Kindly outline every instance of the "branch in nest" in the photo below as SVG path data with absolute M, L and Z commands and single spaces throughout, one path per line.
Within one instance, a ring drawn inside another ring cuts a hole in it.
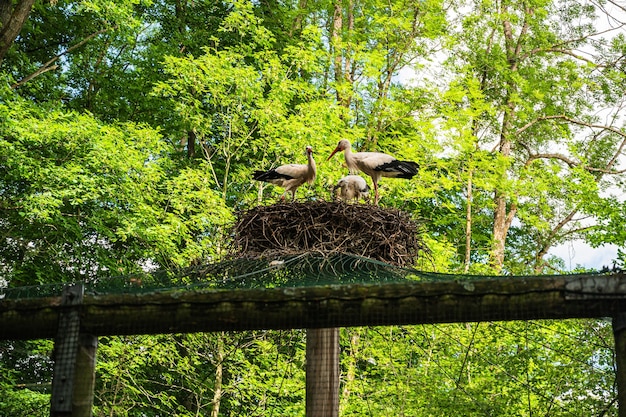
M 260 206 L 241 213 L 235 227 L 234 255 L 254 258 L 293 255 L 310 252 L 327 253 L 342 253 L 362 256 L 399 266 L 413 266 L 420 255 L 428 252 L 420 236 L 420 227 L 407 213 L 394 209 L 385 209 L 375 206 L 319 201 L 302 203 L 281 203 L 268 206 Z

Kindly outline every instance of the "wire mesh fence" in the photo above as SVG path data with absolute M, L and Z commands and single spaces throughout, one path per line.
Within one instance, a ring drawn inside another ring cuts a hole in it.
M 444 317 L 461 323 L 378 326 L 380 322 L 392 322 L 382 307 L 371 322 L 338 330 L 336 369 L 319 368 L 323 375 L 338 375 L 335 394 L 339 415 L 482 416 L 486 415 L 617 416 L 616 368 L 610 322 L 603 320 L 508 321 L 470 320 L 464 322 L 460 303 L 470 299 L 483 286 L 490 289 L 472 307 L 485 316 L 495 311 L 484 311 L 486 300 L 501 299 L 493 308 L 502 309 L 505 320 L 511 299 L 498 285 L 512 280 L 546 282 L 558 277 L 518 277 L 453 275 L 422 272 L 352 255 L 338 253 L 297 255 L 279 258 L 230 260 L 174 272 L 161 271 L 106 278 L 84 283 L 84 296 L 138 296 L 149 294 L 174 294 L 173 299 L 184 299 L 184 294 L 212 294 L 223 304 L 230 293 L 238 296 L 243 304 L 260 304 L 266 313 L 274 314 L 277 305 L 263 296 L 274 289 L 283 294 L 297 294 L 290 298 L 291 315 L 296 317 L 299 295 L 316 288 L 333 290 L 331 298 L 316 300 L 320 316 L 330 307 L 351 302 L 344 288 L 381 288 L 357 302 L 375 307 L 393 302 L 381 296 L 388 285 L 454 283 L 457 293 L 439 294 L 437 299 L 446 309 Z M 94 407 L 95 415 L 304 415 L 313 382 L 306 379 L 312 362 L 307 360 L 307 332 L 301 329 L 283 330 L 226 331 L 182 333 L 173 325 L 167 333 L 146 335 L 146 326 L 160 327 L 159 304 L 151 304 L 154 321 L 132 329 L 136 335 L 100 337 Z M 0 294 L 4 302 L 60 297 L 67 283 L 3 289 Z M 171 324 L 191 319 L 197 322 L 225 320 L 233 306 L 207 313 L 182 317 L 172 313 Z M 403 306 L 434 302 L 427 293 L 413 293 L 400 300 Z M 5 340 L 0 349 L 0 358 L 6 363 L 11 350 L 24 344 Z M 547 308 L 543 302 L 527 303 L 520 307 L 537 314 Z M 406 322 L 419 322 L 422 314 L 413 309 L 400 318 Z M 584 274 L 601 283 L 610 276 L 606 274 Z M 262 318 L 251 314 L 241 319 L 253 323 Z M 592 304 L 620 302 L 618 292 L 616 300 L 595 300 Z M 112 311 L 128 308 L 116 303 L 106 308 Z M 571 301 L 582 306 L 587 301 L 579 298 Z M 336 345 L 325 344 L 326 354 Z M 320 381 L 327 390 L 329 380 Z M 349 308 L 344 315 L 355 314 Z M 247 298 L 250 293 L 260 298 Z
M 438 273 L 397 266 L 373 259 L 346 253 L 325 253 L 319 252 L 272 258 L 239 258 L 171 271 L 154 271 L 107 277 L 103 276 L 97 279 L 84 282 L 86 294 L 144 293 L 149 292 L 162 292 L 174 290 L 307 287 L 348 284 L 377 284 L 411 282 L 464 282 L 518 278 L 527 280 L 533 276 L 471 275 Z M 17 299 L 59 296 L 65 287 L 73 283 L 52 283 L 29 286 L 0 288 L 0 299 Z M 584 276 L 595 275 L 602 277 L 607 273 L 596 273 L 574 274 Z M 550 279 L 550 276 L 541 275 L 534 278 Z

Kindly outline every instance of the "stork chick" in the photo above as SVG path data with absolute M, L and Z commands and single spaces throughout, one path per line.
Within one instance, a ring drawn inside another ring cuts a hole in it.
M 348 175 L 339 180 L 333 190 L 336 197 L 346 202 L 354 200 L 356 203 L 362 198 L 367 201 L 369 201 L 369 187 L 364 178 L 358 175 Z
M 281 197 L 281 201 L 285 199 L 285 195 L 289 192 L 292 196 L 292 201 L 295 200 L 296 189 L 305 183 L 312 184 L 316 177 L 316 165 L 312 155 L 313 151 L 311 146 L 307 146 L 306 151 L 308 162 L 307 164 L 286 164 L 267 171 L 256 170 L 253 174 L 253 179 L 273 184 L 283 188 L 284 192 Z
M 399 178 L 410 179 L 418 173 L 418 163 L 411 161 L 402 161 L 398 160 L 392 156 L 381 152 L 352 152 L 350 142 L 345 139 L 339 141 L 338 145 L 327 159 L 330 160 L 335 153 L 343 151 L 346 163 L 351 174 L 355 174 L 360 170 L 372 178 L 375 194 L 375 199 L 374 203 L 377 205 L 379 200 L 378 183 L 381 177 Z

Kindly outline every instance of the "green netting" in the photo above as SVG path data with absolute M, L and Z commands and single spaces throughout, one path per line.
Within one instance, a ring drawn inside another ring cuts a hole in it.
M 243 258 L 218 262 L 177 271 L 159 271 L 111 277 L 104 277 L 92 282 L 85 282 L 85 293 L 90 294 L 125 293 L 136 293 L 173 290 L 178 289 L 212 288 L 219 289 L 293 287 L 349 283 L 370 283 L 395 282 L 409 279 L 408 275 L 415 275 L 416 271 L 404 269 L 366 258 L 343 254 L 324 255 L 314 254 L 302 254 L 278 259 L 249 259 Z M 68 282 L 42 285 L 0 289 L 0 298 L 28 298 L 54 296 L 59 295 Z
M 203 288 L 208 289 L 263 288 L 294 287 L 307 287 L 346 284 L 377 284 L 403 282 L 408 280 L 426 282 L 497 279 L 506 278 L 501 276 L 447 274 L 419 271 L 415 269 L 399 267 L 375 260 L 354 255 L 339 253 L 330 254 L 314 253 L 272 259 L 244 258 L 222 261 L 177 271 L 159 271 L 111 277 L 104 277 L 91 282 L 85 282 L 85 294 L 141 293 Z M 68 282 L 43 285 L 0 289 L 0 299 L 14 299 L 59 296 Z

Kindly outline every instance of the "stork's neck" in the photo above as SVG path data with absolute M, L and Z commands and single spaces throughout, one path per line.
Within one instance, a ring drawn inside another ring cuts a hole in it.
M 357 174 L 359 170 L 356 164 L 356 162 L 350 146 L 348 146 L 344 151 L 344 155 L 346 164 L 349 170 L 350 174 Z
M 312 152 L 308 152 L 308 170 L 307 174 L 308 182 L 311 183 L 313 182 L 316 176 L 316 164 L 312 154 Z

